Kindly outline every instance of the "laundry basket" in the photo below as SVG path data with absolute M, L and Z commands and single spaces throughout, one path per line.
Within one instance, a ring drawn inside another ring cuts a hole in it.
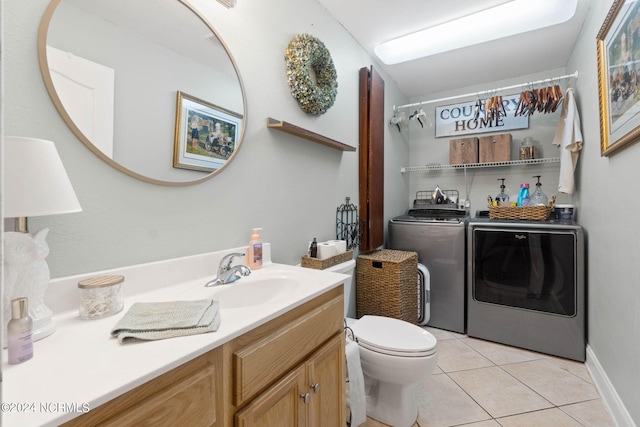
M 356 268 L 356 309 L 358 318 L 367 315 L 376 315 L 395 318 L 413 323 L 418 323 L 418 291 L 416 285 L 416 277 L 418 265 L 418 254 L 414 252 L 385 249 L 358 256 Z

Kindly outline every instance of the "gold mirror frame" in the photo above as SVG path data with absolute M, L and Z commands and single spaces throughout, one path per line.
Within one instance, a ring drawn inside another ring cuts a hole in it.
M 218 39 L 222 47 L 225 51 L 233 67 L 240 89 L 242 100 L 242 121 L 239 131 L 238 141 L 235 149 L 223 166 L 200 178 L 182 181 L 173 181 L 154 178 L 141 174 L 122 165 L 105 154 L 92 143 L 76 125 L 67 111 L 56 91 L 51 75 L 46 51 L 47 45 L 47 36 L 52 18 L 57 7 L 64 0 L 51 0 L 42 17 L 38 31 L 37 47 L 40 70 L 48 93 L 56 109 L 64 121 L 78 139 L 97 156 L 109 165 L 131 177 L 153 184 L 169 186 L 183 186 L 197 184 L 209 180 L 227 167 L 236 156 L 242 145 L 246 126 L 247 106 L 245 88 L 236 63 L 228 47 L 213 26 L 192 6 L 186 0 L 175 0 L 192 12 Z M 167 136 L 173 147 L 172 135 Z M 167 161 L 170 166 L 173 158 L 168 158 Z

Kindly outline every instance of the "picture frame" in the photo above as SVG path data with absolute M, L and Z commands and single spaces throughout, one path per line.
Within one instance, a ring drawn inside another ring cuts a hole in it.
M 598 81 L 601 141 L 601 156 L 610 156 L 640 140 L 640 0 L 615 0 L 608 13 L 596 38 L 597 48 Z
M 231 158 L 237 150 L 242 115 L 185 93 L 177 90 L 177 97 L 173 167 L 210 173 L 224 166 Z

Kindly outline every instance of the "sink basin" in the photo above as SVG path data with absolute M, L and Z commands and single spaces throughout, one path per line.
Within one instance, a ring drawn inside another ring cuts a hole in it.
M 290 294 L 298 288 L 299 284 L 299 280 L 291 277 L 283 276 L 273 276 L 256 278 L 250 277 L 241 279 L 233 283 L 214 287 L 205 287 L 204 282 L 190 288 L 179 295 L 179 298 L 183 300 L 194 300 L 199 299 L 212 298 L 219 301 L 221 309 L 245 308 L 264 304 Z

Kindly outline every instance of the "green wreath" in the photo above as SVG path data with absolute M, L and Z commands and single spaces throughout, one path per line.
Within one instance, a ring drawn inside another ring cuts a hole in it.
M 336 70 L 329 51 L 320 40 L 308 34 L 301 34 L 295 36 L 290 42 L 286 50 L 285 56 L 287 71 L 288 82 L 291 88 L 292 95 L 297 101 L 301 109 L 309 114 L 317 115 L 325 113 L 334 103 L 338 86 Z

